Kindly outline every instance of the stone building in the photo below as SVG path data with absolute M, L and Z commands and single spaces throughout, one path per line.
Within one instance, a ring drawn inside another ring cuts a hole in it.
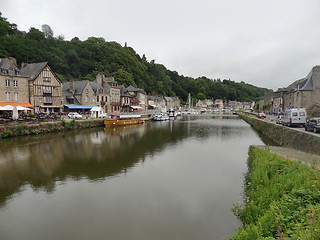
M 14 58 L 2 58 L 0 61 L 0 100 L 3 104 L 1 105 L 8 105 L 12 102 L 17 103 L 24 103 L 23 106 L 31 107 L 29 105 L 25 105 L 25 103 L 29 103 L 29 99 L 28 78 L 21 75 L 20 71 L 16 65 Z
M 121 101 L 120 99 L 121 105 L 121 112 L 130 112 L 130 108 L 132 100 L 132 96 L 129 93 L 127 89 L 124 85 L 119 85 L 120 91 L 120 95 Z
M 160 109 L 165 108 L 166 104 L 166 103 L 163 97 L 155 96 L 147 96 L 148 102 L 148 109 L 153 110 L 162 110 Z
M 106 76 L 102 74 L 98 74 L 94 82 L 99 84 L 102 86 L 104 94 L 105 97 L 101 99 L 101 107 L 104 108 L 105 112 L 110 113 L 120 113 L 121 109 L 121 98 L 120 89 L 118 86 L 118 84 L 113 77 L 106 77 Z
M 180 101 L 178 97 L 164 97 L 164 98 L 166 105 L 166 106 L 169 110 L 170 108 L 177 109 L 180 107 Z
M 146 111 L 148 108 L 147 94 L 146 93 L 143 89 L 133 87 L 131 84 L 127 89 L 129 93 L 132 97 L 132 101 L 131 108 L 133 108 L 133 110 L 138 110 Z M 137 102 L 138 104 L 138 105 L 136 104 Z M 138 107 L 140 108 L 137 108 Z
M 276 92 L 265 94 L 263 101 L 264 105 L 271 105 L 270 111 L 275 113 L 284 111 L 285 109 L 292 108 L 306 108 L 309 115 L 312 108 L 316 106 L 320 106 L 320 66 L 318 65 L 312 68 L 308 75 L 304 78 L 297 80 L 285 88 L 279 88 Z
M 94 91 L 91 85 L 89 80 L 85 80 L 75 81 L 72 79 L 68 82 L 63 83 L 63 89 L 64 103 L 65 105 L 69 104 L 82 105 L 96 105 L 96 96 Z

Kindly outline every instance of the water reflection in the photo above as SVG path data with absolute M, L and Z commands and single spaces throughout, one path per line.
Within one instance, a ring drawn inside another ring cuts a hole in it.
M 1 140 L 0 155 L 0 204 L 3 204 L 8 196 L 18 190 L 23 185 L 29 183 L 35 188 L 43 188 L 49 192 L 54 190 L 55 181 L 62 181 L 69 177 L 79 179 L 84 177 L 94 180 L 112 176 L 126 171 L 133 166 L 139 160 L 143 161 L 145 155 L 152 155 L 154 151 L 159 151 L 163 146 L 177 141 L 183 137 L 183 132 L 178 128 L 164 128 L 166 125 L 150 127 L 150 123 L 145 125 L 120 127 L 114 128 L 107 128 L 103 131 L 96 129 L 83 130 L 78 132 L 72 132 L 65 134 L 51 134 L 32 137 L 13 138 L 8 140 Z
M 188 115 L 175 121 L 161 122 L 148 122 L 144 125 L 103 129 L 99 128 L 65 133 L 43 135 L 0 140 L 0 210 L 0 222 L 5 219 L 5 227 L 0 225 L 0 240 L 10 235 L 11 239 L 29 239 L 55 239 L 55 232 L 50 226 L 55 225 L 62 239 L 102 239 L 107 236 L 113 239 L 219 239 L 233 233 L 238 224 L 230 210 L 234 202 L 240 198 L 242 187 L 241 177 L 246 168 L 247 153 L 249 145 L 263 143 L 249 125 L 237 118 L 214 118 L 210 116 L 192 116 Z M 15 226 L 12 222 L 17 215 L 24 226 L 17 231 L 11 231 Z M 40 216 L 42 229 L 36 235 L 33 230 L 38 227 Z M 39 215 L 34 216 L 35 210 Z

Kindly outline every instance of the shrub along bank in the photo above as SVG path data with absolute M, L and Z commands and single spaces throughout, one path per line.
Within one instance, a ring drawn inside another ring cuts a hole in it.
M 99 127 L 103 127 L 104 123 L 102 119 L 82 120 L 76 120 L 72 119 L 74 120 L 68 121 L 63 120 L 61 121 L 47 122 L 35 124 L 28 124 L 24 123 L 16 124 L 11 124 L 0 126 L 0 138 L 4 138 L 16 136 L 28 135 L 44 133 L 57 132 L 65 131 L 75 129 L 86 128 Z
M 275 239 L 304 239 L 309 240 L 320 239 L 320 170 L 314 165 L 310 167 L 304 164 L 290 160 L 285 160 L 274 153 L 251 146 L 250 150 L 248 164 L 249 171 L 246 177 L 246 185 L 245 190 L 246 196 L 242 205 L 236 205 L 233 210 L 235 214 L 242 223 L 242 228 L 237 231 L 235 235 L 231 240 Z

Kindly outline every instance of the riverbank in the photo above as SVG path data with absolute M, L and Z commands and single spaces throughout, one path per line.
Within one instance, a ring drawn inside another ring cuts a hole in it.
M 229 240 L 256 239 L 320 239 L 320 174 L 319 165 L 312 164 L 308 165 L 289 159 L 285 159 L 267 149 L 251 146 L 249 151 L 248 166 L 249 170 L 245 180 L 245 192 L 246 196 L 243 204 L 236 205 L 233 210 L 235 214 L 242 223 L 243 227 L 236 232 L 234 237 Z
M 18 136 L 29 135 L 57 132 L 73 130 L 78 129 L 98 127 L 104 127 L 104 119 L 85 119 L 77 120 L 73 119 L 73 120 L 68 119 L 66 120 L 62 120 L 46 122 L 34 123 L 13 123 L 2 125 L 0 125 L 0 139 L 5 138 Z M 142 117 L 145 122 L 153 118 L 152 116 L 147 115 Z
M 62 120 L 49 122 L 33 123 L 14 123 L 0 126 L 0 138 L 5 138 L 17 136 L 30 135 L 55 132 L 67 131 L 75 129 L 89 128 L 98 127 L 103 127 L 104 125 L 103 119 L 76 120 Z
M 298 131 L 294 128 L 287 127 L 263 120 L 259 119 L 254 116 L 249 115 L 242 113 L 238 113 L 239 117 L 251 125 L 254 129 L 270 138 L 281 146 L 288 147 L 306 152 L 320 155 L 320 150 L 319 146 L 320 142 L 320 135 L 314 135 L 307 132 L 302 131 Z

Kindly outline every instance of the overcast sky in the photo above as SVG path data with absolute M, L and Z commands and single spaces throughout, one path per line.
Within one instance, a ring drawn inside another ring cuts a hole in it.
M 41 30 L 41 25 L 48 24 L 53 30 L 55 36 L 64 35 L 66 40 L 70 40 L 75 36 L 85 41 L 89 36 L 102 37 L 107 41 L 115 41 L 123 45 L 127 42 L 141 57 L 144 53 L 148 60 L 153 60 L 164 65 L 169 69 L 177 71 L 181 75 L 195 77 L 205 76 L 211 78 L 231 79 L 237 82 L 243 81 L 261 87 L 275 89 L 287 86 L 294 81 L 307 76 L 312 67 L 320 64 L 320 0 L 164 0 L 56 0 L 52 1 L 40 0 L 1 0 L 1 10 L 3 17 L 7 18 L 9 22 L 17 24 L 19 30 L 29 31 L 32 26 Z

